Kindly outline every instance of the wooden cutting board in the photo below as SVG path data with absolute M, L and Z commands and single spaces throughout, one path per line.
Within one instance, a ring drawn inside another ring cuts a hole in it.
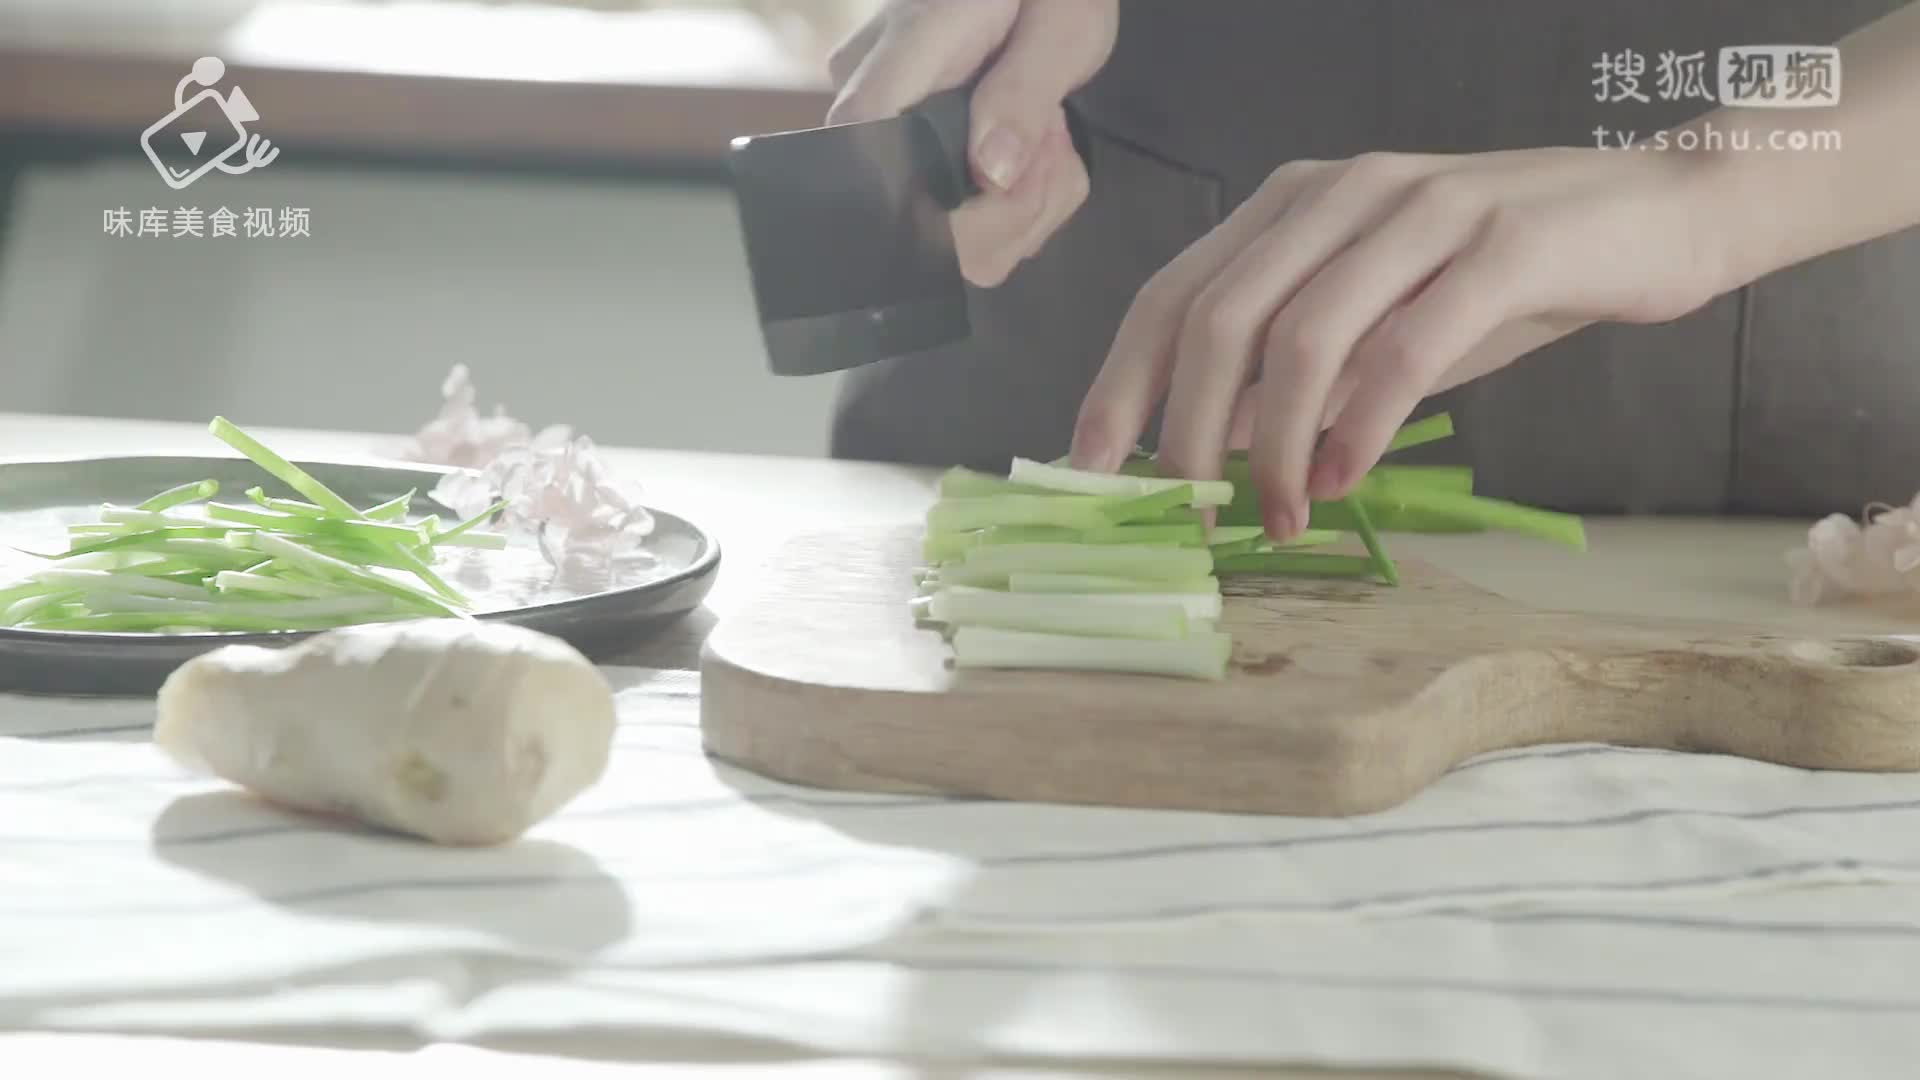
M 1751 633 L 1733 625 L 1528 610 L 1427 564 L 1400 559 L 1402 585 L 1292 579 L 1226 579 L 1223 627 L 1236 638 L 1232 672 L 1219 684 L 1153 676 L 954 669 L 939 633 L 916 627 L 908 607 L 920 545 L 916 528 L 807 534 L 786 547 L 767 569 L 762 594 L 722 620 L 702 650 L 702 723 L 709 753 L 768 776 L 819 787 L 1157 808 L 1326 816 L 1375 812 L 1408 799 L 1456 763 L 1483 752 L 1543 743 L 1587 741 L 1733 754 L 1812 769 L 1920 770 L 1920 649 L 1895 638 L 1803 639 Z

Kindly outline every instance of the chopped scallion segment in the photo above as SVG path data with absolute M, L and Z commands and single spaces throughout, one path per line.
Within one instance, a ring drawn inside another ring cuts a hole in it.
M 144 632 L 201 633 L 240 632 L 271 633 L 284 631 L 321 630 L 357 623 L 402 619 L 414 616 L 394 614 L 369 616 L 291 618 L 280 615 L 259 615 L 214 611 L 203 613 L 165 612 L 114 612 L 38 620 L 21 624 L 23 629 L 104 633 Z
M 1291 550 L 1322 546 L 1337 542 L 1344 534 L 1330 529 L 1309 529 L 1290 540 L 1276 544 L 1266 537 L 1264 528 L 1260 526 L 1226 526 L 1215 529 L 1215 533 L 1229 537 L 1224 540 L 1217 540 L 1210 544 L 1210 549 L 1216 560 L 1229 556 L 1275 550 Z
M 316 519 L 327 517 L 327 511 L 312 503 L 266 496 L 263 489 L 257 486 L 246 491 L 247 497 L 257 505 L 264 509 L 297 516 Z
M 1238 574 L 1284 576 L 1317 576 L 1347 578 L 1366 577 L 1377 573 L 1373 560 L 1366 556 L 1280 550 L 1230 556 L 1217 560 L 1216 569 L 1221 575 Z
M 970 498 L 1012 494 L 1047 494 L 1047 489 L 1016 483 L 1006 478 L 964 467 L 955 467 L 947 470 L 939 479 L 938 494 L 944 498 Z
M 188 503 L 202 501 L 213 497 L 219 490 L 219 484 L 211 479 L 204 479 L 170 488 L 140 503 L 136 508 L 141 511 L 160 512 Z
M 58 607 L 70 601 L 80 599 L 85 593 L 66 587 L 50 586 L 47 591 L 16 600 L 0 613 L 0 624 L 15 625 L 32 618 L 51 608 Z
M 1106 637 L 1143 638 L 1170 640 L 1183 638 L 1188 631 L 1186 606 L 1177 599 L 1149 598 L 1128 594 L 1088 595 L 1014 593 L 949 587 L 933 593 L 926 617 L 958 627 L 989 626 L 1044 632 Z M 1116 603 L 1115 597 L 1141 602 Z
M 343 595 L 343 586 L 238 571 L 223 571 L 213 577 L 213 586 L 222 593 L 252 593 L 282 595 L 309 598 L 323 598 Z
M 1190 506 L 1193 500 L 1194 486 L 1182 483 L 1145 494 L 1124 498 L 1104 508 L 1103 512 L 1109 521 L 1116 526 L 1132 523 L 1153 521 L 1169 510 Z
M 1455 515 L 1418 510 L 1391 497 L 1398 487 L 1382 489 L 1370 486 L 1364 480 L 1349 498 L 1365 505 L 1375 532 L 1400 532 L 1430 534 L 1473 533 L 1486 531 L 1486 526 L 1472 519 L 1463 519 Z M 1347 500 L 1314 503 L 1310 507 L 1309 529 L 1356 533 L 1359 527 Z
M 1183 581 L 1165 581 L 1087 574 L 1022 571 L 1007 575 L 1007 588 L 1013 592 L 1040 593 L 1174 593 L 1218 595 L 1220 590 L 1217 578 L 1207 577 Z
M 105 551 L 75 556 L 69 559 L 60 560 L 60 568 L 80 570 L 116 570 L 133 564 L 138 560 L 144 560 L 152 557 L 139 552 Z
M 1450 414 L 1442 412 L 1402 426 L 1391 439 L 1387 449 L 1388 453 L 1411 448 L 1421 445 L 1450 438 L 1455 432 Z
M 980 572 L 1041 571 L 1096 574 L 1166 581 L 1183 581 L 1208 576 L 1213 570 L 1212 556 L 1205 548 L 1124 544 L 1011 544 L 979 546 L 966 552 L 964 566 Z
M 130 531 L 167 528 L 202 528 L 208 525 L 206 519 L 144 510 L 104 506 L 100 515 L 103 521 L 125 531 Z
M 934 563 L 963 559 L 967 550 L 985 545 L 1045 543 L 1191 545 L 1203 545 L 1206 533 L 1199 523 L 1108 525 L 1089 529 L 1072 529 L 1053 526 L 997 526 L 961 532 L 928 532 L 923 540 L 923 558 Z
M 1070 592 L 1039 590 L 996 590 L 950 585 L 937 589 L 933 593 L 944 591 L 963 597 L 986 594 L 990 599 L 979 602 L 988 604 L 1057 603 L 1092 607 L 1109 606 L 1177 606 L 1192 620 L 1212 622 L 1221 618 L 1223 613 L 1222 595 L 1217 587 L 1201 588 L 1189 583 L 1164 583 L 1162 588 L 1149 591 L 1125 590 L 1090 590 L 1083 592 Z M 1025 601 L 1004 598 L 1025 596 Z
M 215 503 L 208 505 L 206 512 L 210 519 L 235 522 L 242 525 L 292 534 L 346 537 L 382 544 L 423 544 L 427 541 L 421 529 L 366 521 L 342 521 L 330 518 L 312 518 L 302 515 Z
M 454 604 L 464 606 L 468 604 L 467 598 L 448 584 L 423 560 L 406 548 L 395 547 L 391 549 L 401 561 L 403 567 L 411 572 L 444 598 Z
M 1177 523 L 1150 523 L 1123 524 L 1083 531 L 1078 537 L 1078 542 L 1100 544 L 1161 544 L 1205 546 L 1206 528 L 1199 522 Z
M 1240 537 L 1210 544 L 1209 549 L 1216 560 L 1223 557 L 1259 551 L 1269 546 L 1263 528 L 1255 526 L 1231 526 L 1236 532 L 1250 528 L 1256 535 Z
M 19 601 L 67 590 L 36 580 L 29 580 L 0 590 L 0 611 Z
M 251 538 L 259 550 L 284 560 L 324 581 L 349 582 L 431 608 L 443 615 L 463 615 L 432 594 L 366 569 L 333 557 L 274 534 L 263 533 Z
M 1178 478 L 1131 475 L 1126 473 L 1104 473 L 1074 469 L 1024 458 L 1014 458 L 1008 478 L 1011 482 L 1066 493 L 1126 497 L 1137 497 L 1184 486 L 1191 487 L 1191 492 L 1173 505 L 1216 506 L 1231 502 L 1234 492 L 1233 484 L 1225 481 L 1192 481 Z
M 473 531 L 495 514 L 506 508 L 510 503 L 506 500 L 502 500 L 468 519 L 442 532 L 435 532 L 430 541 L 436 544 L 447 543 Z
M 950 639 L 956 666 L 963 668 L 1035 669 L 1159 675 L 1219 681 L 1225 677 L 1231 655 L 1231 637 L 1220 631 L 1202 631 L 1173 641 L 1142 639 L 1110 638 L 1044 633 L 985 626 L 960 626 Z
M 962 562 L 945 564 L 927 576 L 921 583 L 921 587 L 930 591 L 943 586 L 967 586 L 983 588 L 1006 588 L 1009 576 L 1009 571 L 988 568 L 984 569 L 971 567 Z
M 932 564 L 936 564 L 963 559 L 967 550 L 985 543 L 991 530 L 970 530 L 954 532 L 927 531 L 922 540 L 922 558 Z
M 1576 515 L 1539 509 L 1493 498 L 1413 485 L 1392 484 L 1373 489 L 1366 500 L 1371 511 L 1379 506 L 1388 506 L 1412 513 L 1451 518 L 1483 528 L 1526 534 L 1578 550 L 1585 550 L 1586 542 L 1583 521 Z
M 1375 571 L 1387 584 L 1397 586 L 1399 581 L 1396 567 L 1383 550 L 1363 503 L 1349 499 L 1349 505 L 1355 517 L 1358 533 L 1367 551 Z
M 231 615 L 270 617 L 279 615 L 291 620 L 369 615 L 400 610 L 394 599 L 363 594 L 289 600 L 255 601 L 214 596 L 199 601 L 146 596 L 125 593 L 108 596 L 108 602 L 102 602 L 91 595 L 88 600 L 89 609 L 98 612 L 155 612 L 186 616 L 218 616 Z
M 928 510 L 926 528 L 932 532 L 953 532 L 1007 525 L 1047 525 L 1075 529 L 1099 528 L 1113 523 L 1102 511 L 1115 500 L 1096 496 L 1015 495 L 943 498 Z
M 1474 476 L 1473 469 L 1465 466 L 1435 465 L 1395 465 L 1381 464 L 1367 474 L 1367 479 L 1377 485 L 1388 486 L 1403 484 L 1411 484 L 1432 489 L 1469 494 L 1473 492 Z
M 96 570 L 48 569 L 35 574 L 35 579 L 68 589 L 117 591 L 131 594 L 194 600 L 205 600 L 211 596 L 204 586 L 185 585 L 155 576 L 126 575 L 110 571 Z
M 410 509 L 410 504 L 415 492 L 411 490 L 404 494 L 370 508 L 362 516 L 374 520 L 399 520 L 404 518 Z
M 330 514 L 350 520 L 360 518 L 360 512 L 321 482 L 268 448 L 223 417 L 215 417 L 209 425 L 209 433 L 237 450 L 263 469 Z
M 126 533 L 72 547 L 64 554 L 39 557 L 52 560 L 67 560 L 82 555 L 103 551 L 135 551 L 156 552 L 177 550 L 180 542 L 195 541 L 216 543 L 230 533 L 228 529 L 215 526 L 203 527 L 171 527 Z
M 449 539 L 437 534 L 433 540 L 433 547 L 455 547 L 494 550 L 505 550 L 509 545 L 508 537 L 504 534 L 484 532 L 469 532 Z
M 105 568 L 114 570 L 118 576 L 145 576 L 166 577 L 176 575 L 189 575 L 198 580 L 203 579 L 215 572 L 202 563 L 197 563 L 189 559 L 168 557 L 164 555 L 158 555 L 138 561 L 123 560 L 118 565 Z M 73 567 L 72 560 L 61 565 Z
M 1250 540 L 1265 540 L 1264 528 L 1257 526 L 1215 526 L 1208 534 L 1207 539 L 1209 546 L 1216 549 Z

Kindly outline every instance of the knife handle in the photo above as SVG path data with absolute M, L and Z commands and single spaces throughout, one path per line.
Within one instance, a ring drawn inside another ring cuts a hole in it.
M 931 96 L 910 111 L 922 121 L 916 127 L 921 139 L 922 164 L 929 178 L 929 188 L 942 207 L 950 211 L 982 192 L 971 167 L 968 150 L 971 124 L 970 101 L 974 86 L 967 84 Z M 1069 101 L 1064 105 L 1069 132 L 1076 150 L 1091 175 L 1092 168 L 1091 149 L 1084 119 Z

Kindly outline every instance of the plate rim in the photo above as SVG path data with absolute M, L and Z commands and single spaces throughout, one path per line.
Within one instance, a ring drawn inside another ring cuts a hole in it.
M 686 566 L 670 574 L 640 584 L 566 599 L 472 615 L 474 620 L 501 622 L 531 614 L 556 617 L 624 595 L 667 590 L 711 575 L 722 560 L 722 547 L 716 535 L 681 514 L 642 502 L 637 504 L 654 517 L 671 521 L 697 538 L 701 549 Z M 0 626 L 0 643 L 93 645 L 135 648 L 151 645 L 177 646 L 215 642 L 224 645 L 273 645 L 295 641 L 329 632 L 325 630 L 223 631 L 166 634 L 132 631 L 34 630 Z M 43 455 L 0 455 L 0 471 L 11 467 L 101 464 L 119 461 L 210 461 L 250 463 L 242 454 L 150 453 Z M 290 455 L 287 460 L 299 467 L 362 468 L 443 476 L 480 471 L 470 468 L 372 456 Z

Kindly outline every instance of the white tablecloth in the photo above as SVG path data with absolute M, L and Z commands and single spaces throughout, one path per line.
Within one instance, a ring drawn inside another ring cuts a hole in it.
M 1477 758 L 1401 809 L 1353 820 L 1270 819 L 869 795 L 796 789 L 708 760 L 699 747 L 697 680 L 689 673 L 621 669 L 618 749 L 606 780 L 519 845 L 484 851 L 449 850 L 292 815 L 176 769 L 147 742 L 151 703 L 0 698 L 0 1026 L 60 1030 L 312 1034 L 344 1027 L 441 1039 L 559 1039 L 584 1032 L 652 1053 L 691 1031 L 859 1054 L 1439 1066 L 1524 1077 L 1912 1076 L 1920 1064 L 1920 776 L 1811 773 L 1734 759 L 1588 746 L 1557 746 Z

